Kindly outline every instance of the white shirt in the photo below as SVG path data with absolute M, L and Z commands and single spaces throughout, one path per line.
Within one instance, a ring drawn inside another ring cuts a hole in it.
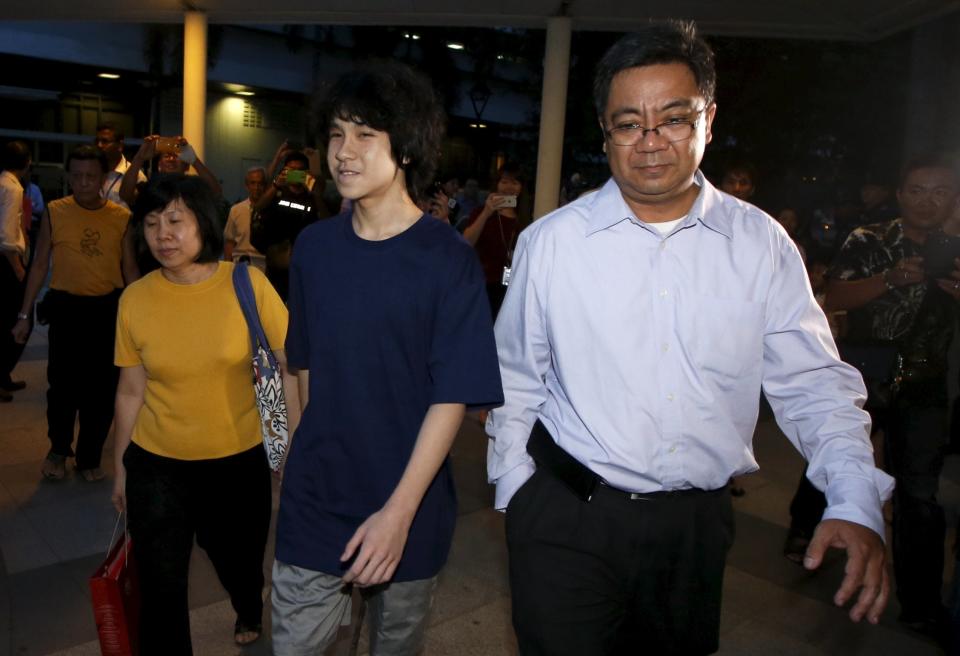
M 12 173 L 4 170 L 0 175 L 0 250 L 19 253 L 24 256 L 26 249 L 26 240 L 22 228 L 23 200 L 24 190 L 18 178 Z
M 249 256 L 252 262 L 258 263 L 265 258 L 250 242 L 250 229 L 252 217 L 252 204 L 249 198 L 235 204 L 231 207 L 224 231 L 224 239 L 235 242 L 233 253 L 234 260 L 241 256 Z
M 490 412 L 486 431 L 493 437 L 488 450 L 488 478 L 497 484 L 496 507 L 501 510 L 536 467 L 525 448 L 533 423 L 539 418 L 560 446 L 613 487 L 633 492 L 723 487 L 731 476 L 757 470 L 751 441 L 758 418 L 761 385 L 784 433 L 809 461 L 808 476 L 825 493 L 829 504 L 824 516 L 860 523 L 884 535 L 880 503 L 891 495 L 893 480 L 875 467 L 869 436 L 870 417 L 861 408 L 867 394 L 858 371 L 840 361 L 826 319 L 814 299 L 798 251 L 782 227 L 757 208 L 718 191 L 698 172 L 699 194 L 688 215 L 667 236 L 635 217 L 614 181 L 539 220 L 520 235 L 509 288 L 495 327 L 506 404 Z
M 125 208 L 130 209 L 126 203 L 120 197 L 119 192 L 123 177 L 131 164 L 122 154 L 120 161 L 113 171 L 108 172 L 101 190 L 101 196 L 118 204 Z M 142 170 L 138 172 L 137 180 L 139 184 L 147 181 L 147 177 Z

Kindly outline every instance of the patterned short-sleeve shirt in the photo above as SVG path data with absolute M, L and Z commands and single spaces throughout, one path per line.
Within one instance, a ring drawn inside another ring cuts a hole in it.
M 930 280 L 921 283 L 892 289 L 863 306 L 848 313 L 848 340 L 876 339 L 885 340 L 903 340 L 909 337 L 909 344 L 903 344 L 901 350 L 908 357 L 922 358 L 932 362 L 942 362 L 946 368 L 946 354 L 952 337 L 957 305 Z M 901 218 L 889 222 L 859 227 L 850 234 L 827 273 L 828 277 L 836 280 L 853 281 L 871 277 L 892 268 L 903 258 L 923 256 L 923 245 L 908 239 L 904 234 Z

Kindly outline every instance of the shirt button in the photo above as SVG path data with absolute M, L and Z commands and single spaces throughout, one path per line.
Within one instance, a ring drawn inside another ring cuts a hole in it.
M 663 343 L 661 347 L 662 352 L 666 353 L 669 349 L 669 344 L 667 343 Z
M 669 453 L 674 454 L 672 453 L 676 453 L 677 449 L 676 445 L 669 448 Z
M 667 400 L 672 402 L 674 399 L 674 394 L 670 393 L 671 394 L 667 394 L 666 398 Z
M 668 291 L 666 289 L 662 289 L 659 294 L 661 298 L 662 297 L 666 297 L 668 295 Z
M 667 243 L 664 239 L 663 241 L 661 241 L 659 248 L 661 251 L 666 249 L 667 245 Z

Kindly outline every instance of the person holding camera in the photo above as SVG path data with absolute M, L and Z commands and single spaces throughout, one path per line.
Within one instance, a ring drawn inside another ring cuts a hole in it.
M 139 189 L 145 182 L 141 173 L 145 165 L 152 162 L 155 171 L 159 174 L 186 174 L 192 166 L 200 179 L 204 181 L 218 199 L 222 197 L 222 187 L 213 173 L 203 163 L 187 140 L 183 136 L 167 137 L 156 135 L 145 136 L 141 145 L 123 176 L 119 190 L 120 199 L 129 207 L 133 207 L 137 197 Z
M 278 153 L 278 159 L 282 157 L 283 167 L 254 206 L 254 216 L 251 223 L 250 244 L 266 257 L 266 276 L 285 302 L 288 296 L 290 259 L 294 243 L 302 230 L 319 218 L 327 218 L 329 214 L 321 198 L 322 186 L 320 179 L 319 153 L 314 149 L 290 150 L 285 141 Z
M 467 221 L 463 236 L 475 248 L 484 270 L 487 292 L 492 314 L 495 320 L 506 293 L 514 246 L 521 227 L 520 217 L 518 213 L 518 199 L 524 188 L 523 175 L 519 166 L 507 163 L 499 170 L 494 192 L 489 194 L 481 207 L 475 209 Z
M 895 582 L 901 607 L 900 622 L 924 633 L 936 632 L 942 617 L 941 593 L 945 531 L 944 511 L 936 499 L 947 439 L 947 352 L 954 334 L 960 290 L 960 250 L 942 235 L 943 224 L 960 200 L 960 176 L 947 162 L 934 156 L 915 159 L 905 167 L 897 194 L 902 218 L 853 229 L 830 269 L 825 307 L 828 311 L 847 310 L 848 328 L 840 353 L 862 370 L 869 392 L 867 406 L 885 431 L 885 466 L 896 482 L 893 499 L 893 549 Z

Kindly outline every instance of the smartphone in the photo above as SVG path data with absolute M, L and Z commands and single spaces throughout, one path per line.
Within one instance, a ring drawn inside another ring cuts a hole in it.
M 286 174 L 286 183 L 289 185 L 298 184 L 302 185 L 306 183 L 307 177 L 307 171 L 301 170 L 288 170 Z
M 928 278 L 939 279 L 950 279 L 956 267 L 954 260 L 960 256 L 960 237 L 940 233 L 929 234 L 923 248 L 924 269 Z
M 506 195 L 502 197 L 500 207 L 508 207 L 513 208 L 517 207 L 517 195 Z
M 180 152 L 181 146 L 180 142 L 178 139 L 171 137 L 158 137 L 156 144 L 156 152 L 162 154 L 172 153 L 176 154 Z

